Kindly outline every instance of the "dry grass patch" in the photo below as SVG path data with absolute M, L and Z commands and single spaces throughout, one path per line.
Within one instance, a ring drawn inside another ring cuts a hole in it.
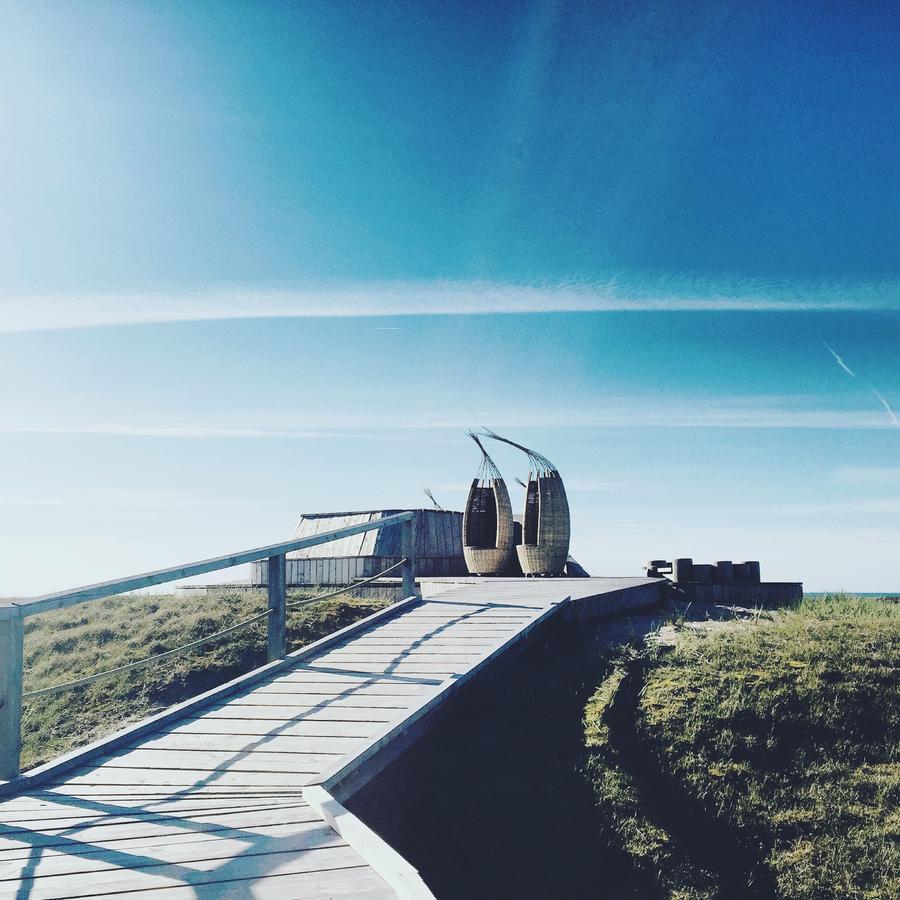
M 671 896 L 779 895 L 794 898 L 892 898 L 900 895 L 900 815 L 900 679 L 900 604 L 831 595 L 779 612 L 748 627 L 746 623 L 724 623 L 713 629 L 680 628 L 672 647 L 659 646 L 639 659 L 621 664 L 628 677 L 602 685 L 587 708 L 586 723 L 591 776 L 599 803 L 609 809 L 620 841 L 656 874 L 662 893 Z M 632 739 L 652 755 L 642 768 L 639 753 L 626 752 Z
M 124 595 L 42 614 L 26 620 L 24 687 L 26 691 L 76 679 L 159 653 L 211 634 L 267 609 L 264 590 L 223 590 L 214 594 L 196 597 Z M 23 712 L 23 770 L 39 764 L 260 666 L 266 661 L 266 621 L 259 623 L 142 669 L 106 678 L 86 687 L 65 690 L 26 701 Z M 317 602 L 288 611 L 287 627 L 290 649 L 305 645 L 384 607 L 384 601 L 343 598 Z M 299 599 L 303 593 L 290 592 L 289 599 Z

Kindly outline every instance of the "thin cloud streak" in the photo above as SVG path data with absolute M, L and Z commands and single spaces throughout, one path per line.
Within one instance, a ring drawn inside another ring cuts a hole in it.
M 260 508 L 278 508 L 285 506 L 285 502 L 260 500 L 256 498 L 237 499 L 195 496 L 173 491 L 140 491 L 102 492 L 93 491 L 82 494 L 54 494 L 46 497 L 36 496 L 0 496 L 0 509 L 35 509 L 39 508 L 89 510 L 143 510 Z
M 126 423 L 72 423 L 45 425 L 6 423 L 0 425 L 0 433 L 11 435 L 76 435 L 108 437 L 207 440 L 355 440 L 464 442 L 463 431 L 474 422 L 488 422 L 497 427 L 566 430 L 598 429 L 675 428 L 881 430 L 893 427 L 882 415 L 864 411 L 799 409 L 734 405 L 699 409 L 670 405 L 660 409 L 636 409 L 631 406 L 615 407 L 598 411 L 543 409 L 528 412 L 502 411 L 492 414 L 481 411 L 476 414 L 455 413 L 445 417 L 411 422 L 408 416 L 378 417 L 345 415 L 342 423 L 351 430 L 335 430 L 329 420 L 307 421 L 302 427 L 286 422 L 273 422 L 246 426 L 218 423 L 141 425 Z M 613 490 L 614 485 L 598 482 L 593 490 Z M 441 431 L 459 433 L 439 437 Z
M 843 466 L 836 470 L 833 477 L 836 482 L 842 484 L 871 486 L 894 485 L 900 485 L 900 467 L 856 466 Z
M 218 288 L 208 290 L 106 294 L 77 293 L 0 298 L 0 333 L 181 322 L 273 318 L 327 318 L 592 312 L 849 310 L 892 308 L 897 294 L 896 285 L 883 284 L 791 286 L 775 284 L 739 283 L 722 285 L 661 279 L 654 283 L 635 284 L 615 280 L 602 284 L 566 283 L 536 286 L 477 281 L 404 281 L 322 286 L 298 289 Z
M 766 515 L 797 516 L 809 516 L 816 517 L 826 515 L 877 514 L 900 514 L 900 498 L 872 498 L 863 500 L 854 501 L 814 503 L 802 503 L 771 507 L 753 510 L 741 510 L 742 514 L 756 513 Z

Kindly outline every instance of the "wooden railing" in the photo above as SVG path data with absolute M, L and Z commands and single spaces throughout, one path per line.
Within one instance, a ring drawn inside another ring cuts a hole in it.
M 316 535 L 156 571 L 28 599 L 0 604 L 0 780 L 10 781 L 18 777 L 21 742 L 24 618 L 35 614 L 124 593 L 146 587 L 180 580 L 260 560 L 267 559 L 268 583 L 267 642 L 269 663 L 284 658 L 287 653 L 286 614 L 286 554 L 354 535 L 395 525 L 402 525 L 402 584 L 404 597 L 415 596 L 415 513 L 410 511 Z

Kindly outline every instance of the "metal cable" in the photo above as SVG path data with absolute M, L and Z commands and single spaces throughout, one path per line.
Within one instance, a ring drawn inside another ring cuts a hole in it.
M 344 593 L 355 590 L 360 587 L 376 580 L 406 563 L 409 559 L 405 558 L 397 563 L 362 581 L 355 582 L 345 587 L 330 592 L 299 600 L 286 603 L 286 607 L 299 606 L 325 599 Z
M 59 690 L 86 685 L 105 677 L 145 666 L 164 658 L 175 655 L 203 644 L 240 629 L 268 617 L 269 609 L 264 612 L 249 618 L 212 634 L 164 652 L 159 653 L 141 660 L 129 663 L 82 678 L 23 693 L 23 699 L 51 693 Z
M 269 616 L 271 611 L 267 610 L 214 633 L 175 648 L 155 654 L 149 657 L 81 678 L 22 693 L 22 699 L 46 695 L 61 690 L 84 686 L 106 677 L 139 668 L 196 647 L 253 624 Z M 356 589 L 377 579 L 408 562 L 405 558 L 394 565 L 365 580 L 331 592 L 287 603 L 286 607 L 305 605 Z

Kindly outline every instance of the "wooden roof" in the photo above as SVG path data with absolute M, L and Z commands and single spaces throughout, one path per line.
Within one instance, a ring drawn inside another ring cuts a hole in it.
M 462 512 L 419 508 L 416 512 L 416 551 L 419 558 L 462 558 Z M 289 559 L 350 557 L 399 557 L 401 553 L 401 526 L 389 526 L 376 531 L 371 531 L 286 554 Z M 349 526 L 378 520 L 406 510 L 396 509 L 385 509 L 349 512 L 303 514 L 291 538 L 299 539 Z

